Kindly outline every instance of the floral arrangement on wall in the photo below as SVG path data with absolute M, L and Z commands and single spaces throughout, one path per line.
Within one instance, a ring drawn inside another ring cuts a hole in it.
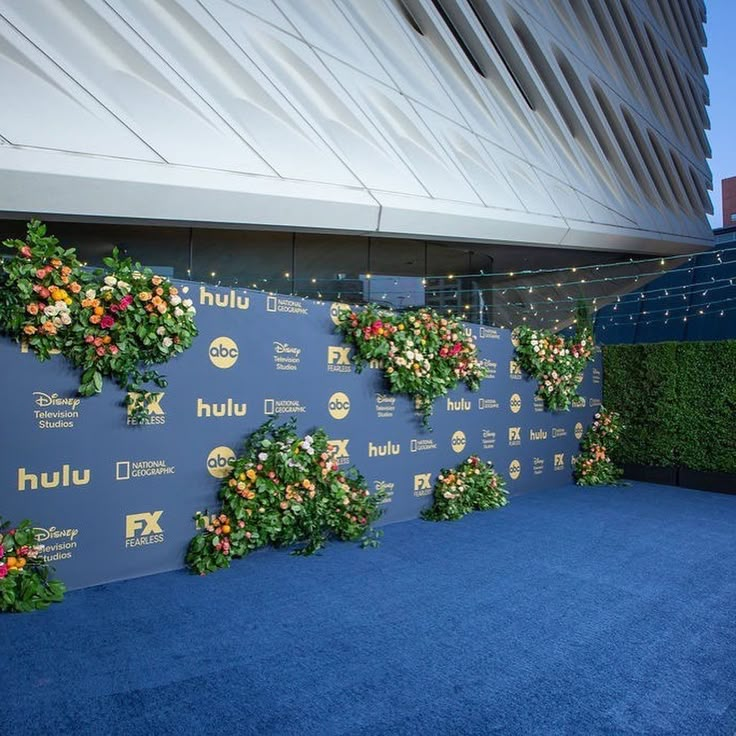
M 186 561 L 192 572 L 204 574 L 229 566 L 233 558 L 242 557 L 256 549 L 267 545 L 281 547 L 299 544 L 298 554 L 311 554 L 325 545 L 329 538 L 359 541 L 365 546 L 376 545 L 378 534 L 371 526 L 381 515 L 384 493 L 370 494 L 363 478 L 355 468 L 341 469 L 335 461 L 335 447 L 331 445 L 324 430 L 319 429 L 305 436 L 297 435 L 295 419 L 281 425 L 268 421 L 246 439 L 243 452 L 231 462 L 231 468 L 223 480 L 219 492 L 221 507 L 217 515 L 197 514 L 195 520 L 200 531 L 190 543 Z
M 458 519 L 473 511 L 498 508 L 507 504 L 507 492 L 505 486 L 505 479 L 496 471 L 490 461 L 484 462 L 476 455 L 472 455 L 452 469 L 443 468 L 438 476 L 433 489 L 433 502 L 431 507 L 422 512 L 422 517 L 428 520 L 437 521 Z
M 34 529 L 28 519 L 13 527 L 0 517 L 0 612 L 26 612 L 48 607 L 51 603 L 61 601 L 66 588 L 60 581 L 50 579 L 50 569 L 42 557 L 43 546 L 37 546 Z
M 622 470 L 612 462 L 610 455 L 621 436 L 623 429 L 620 416 L 617 412 L 607 410 L 601 406 L 599 411 L 595 414 L 593 423 L 586 431 L 581 440 L 581 452 L 573 461 L 574 475 L 577 485 L 609 485 L 616 484 L 622 476 Z
M 64 249 L 38 220 L 28 223 L 26 240 L 7 240 L 2 244 L 12 252 L 0 261 L 0 332 L 18 341 L 24 341 L 41 361 L 61 352 L 81 373 L 79 393 L 86 397 L 102 391 L 103 378 L 110 377 L 129 393 L 130 411 L 133 416 L 145 416 L 148 401 L 154 394 L 145 390 L 145 383 L 164 388 L 167 380 L 150 366 L 164 363 L 190 346 L 197 332 L 194 321 L 195 307 L 167 279 L 128 259 L 121 258 L 117 248 L 104 262 L 106 270 L 91 271 L 83 267 L 72 248 Z
M 548 330 L 542 329 L 535 329 L 525 325 L 515 328 L 513 335 L 516 344 L 515 351 L 520 368 L 538 382 L 537 394 L 543 401 L 546 408 L 553 411 L 568 410 L 578 397 L 577 390 L 583 378 L 583 373 L 588 362 L 592 360 L 594 345 L 592 331 L 589 326 L 578 324 L 574 338 L 567 339 Z
M 359 372 L 369 361 L 380 361 L 391 392 L 405 394 L 413 399 L 427 426 L 434 400 L 463 383 L 471 390 L 478 390 L 481 380 L 488 374 L 479 360 L 476 346 L 472 336 L 467 335 L 462 324 L 451 317 L 443 317 L 431 309 L 420 309 L 397 314 L 370 305 L 359 311 L 346 308 L 339 313 L 337 329 L 345 341 L 356 349 L 352 360 Z

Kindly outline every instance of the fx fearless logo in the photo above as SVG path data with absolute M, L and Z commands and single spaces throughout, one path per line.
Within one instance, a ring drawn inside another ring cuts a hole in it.
M 125 522 L 126 535 L 125 544 L 126 548 L 130 548 L 160 543 L 164 541 L 164 537 L 163 530 L 159 522 L 163 514 L 163 510 L 143 512 L 127 515 Z
M 128 392 L 127 413 L 127 425 L 163 425 L 166 421 L 166 416 L 161 404 L 166 393 L 160 392 L 149 393 L 145 398 L 143 394 L 137 392 Z M 135 412 L 142 402 L 145 402 L 145 414 L 141 417 L 136 417 Z
M 430 494 L 432 489 L 431 479 L 432 473 L 421 473 L 414 475 L 414 484 L 413 491 L 415 496 L 424 496 Z
M 352 371 L 352 366 L 350 358 L 350 347 L 336 346 L 328 346 L 327 351 L 327 370 L 330 372 L 347 373 Z

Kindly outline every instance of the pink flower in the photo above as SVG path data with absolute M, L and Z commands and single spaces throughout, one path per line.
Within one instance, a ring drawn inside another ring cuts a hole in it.
M 129 293 L 120 300 L 118 305 L 121 310 L 125 310 L 129 307 L 133 300 L 133 296 Z
M 7 576 L 8 572 L 8 568 L 6 564 L 2 563 L 1 565 L 0 563 L 0 579 L 1 579 Z
M 22 257 L 27 258 L 31 258 L 32 256 L 31 250 L 29 246 L 28 245 L 24 245 L 20 250 L 19 252 Z
M 100 327 L 103 329 L 109 329 L 115 324 L 115 320 L 109 315 L 104 315 L 100 322 Z
M 110 353 L 114 355 L 118 353 L 120 351 L 119 350 L 118 346 L 113 344 L 114 345 L 109 345 L 108 349 Z
M 46 274 L 46 270 L 43 268 L 36 270 L 35 274 L 38 279 L 42 279 L 45 278 Z
M 94 337 L 91 335 L 86 335 L 84 339 L 87 344 L 90 344 L 94 342 Z
M 105 355 L 105 348 L 101 346 L 96 348 L 96 354 L 101 357 Z
M 121 309 L 119 305 L 117 304 L 111 304 L 109 308 L 112 313 L 116 313 L 120 311 Z

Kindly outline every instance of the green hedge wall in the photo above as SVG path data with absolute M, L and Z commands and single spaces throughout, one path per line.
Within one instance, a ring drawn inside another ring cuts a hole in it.
M 603 403 L 608 408 L 620 412 L 626 428 L 615 456 L 616 461 L 655 466 L 683 466 L 694 470 L 736 472 L 736 341 L 718 341 L 604 346 L 604 374 Z

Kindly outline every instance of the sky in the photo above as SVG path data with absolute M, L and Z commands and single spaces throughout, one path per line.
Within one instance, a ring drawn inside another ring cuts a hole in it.
M 711 169 L 713 178 L 713 190 L 711 194 L 715 214 L 709 218 L 713 227 L 722 227 L 721 196 L 721 179 L 736 176 L 736 56 L 733 49 L 736 45 L 736 0 L 706 0 L 707 16 L 706 32 L 708 45 L 705 51 L 709 69 L 706 79 L 710 92 L 710 106 L 707 111 L 711 122 L 711 130 L 707 133 L 712 149 Z

